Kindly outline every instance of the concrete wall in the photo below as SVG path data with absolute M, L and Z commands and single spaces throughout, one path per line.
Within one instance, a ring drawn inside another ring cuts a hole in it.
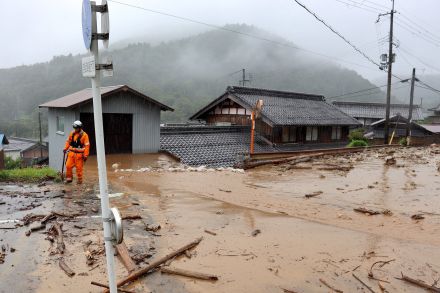
M 62 151 L 64 147 L 66 141 L 69 134 L 72 129 L 71 125 L 79 116 L 77 118 L 75 111 L 69 110 L 67 109 L 49 108 L 48 113 L 48 127 L 49 149 L 49 166 L 57 170 L 61 170 L 63 155 Z M 64 132 L 57 132 L 57 116 L 64 117 Z
M 133 114 L 133 142 L 132 140 L 133 153 L 150 153 L 157 152 L 160 148 L 160 107 L 128 92 L 119 92 L 110 97 L 104 98 L 102 102 L 103 113 Z M 61 168 L 63 155 L 62 150 L 68 135 L 72 129 L 71 124 L 80 117 L 80 113 L 93 113 L 93 106 L 91 102 L 84 105 L 71 109 L 61 109 L 51 108 L 48 113 L 49 125 L 49 166 L 60 171 Z M 56 128 L 57 123 L 56 116 L 65 116 L 65 130 L 63 134 L 57 133 Z
M 5 151 L 5 157 L 12 158 L 10 159 L 16 160 L 20 158 L 21 156 L 20 151 L 18 150 L 16 151 L 12 150 L 10 151 Z

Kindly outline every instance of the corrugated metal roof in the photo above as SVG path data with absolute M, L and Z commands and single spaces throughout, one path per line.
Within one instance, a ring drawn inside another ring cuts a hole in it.
M 78 105 L 84 103 L 91 101 L 93 97 L 91 88 L 88 88 L 65 96 L 45 103 L 38 106 L 41 108 L 70 108 Z M 102 99 L 116 92 L 121 91 L 129 91 L 136 95 L 160 106 L 162 110 L 167 111 L 173 111 L 173 109 L 145 95 L 131 88 L 126 85 L 118 85 L 114 86 L 101 87 L 101 93 Z
M 365 118 L 380 119 L 385 118 L 386 112 L 386 104 L 382 103 L 376 103 L 354 102 L 333 102 L 334 105 L 344 112 L 352 117 L 359 118 Z M 409 112 L 409 105 L 403 104 L 391 104 L 390 109 L 390 116 L 393 116 L 399 114 L 407 119 Z M 412 120 L 423 120 L 423 115 L 422 110 L 419 105 L 413 105 Z
M 240 87 L 228 87 L 226 93 L 216 100 L 195 114 L 189 119 L 196 119 L 210 109 L 219 102 L 223 100 L 226 94 L 236 102 L 244 107 L 251 110 L 259 99 L 263 99 L 262 118 L 272 125 L 360 125 L 358 121 L 347 115 L 336 107 L 326 102 L 324 97 L 320 95 L 316 95 L 254 88 Z
M 440 133 L 440 124 L 421 124 L 421 126 L 430 131 L 434 133 Z

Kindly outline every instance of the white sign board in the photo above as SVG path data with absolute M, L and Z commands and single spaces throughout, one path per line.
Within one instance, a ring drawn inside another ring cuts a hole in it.
M 102 76 L 105 77 L 112 77 L 113 75 L 113 69 L 105 69 L 103 70 L 102 71 Z M 105 65 L 111 65 L 112 63 L 112 57 L 110 56 L 106 56 L 102 58 L 102 63 Z
M 108 9 L 107 7 L 107 12 L 101 13 L 101 33 L 105 34 L 109 34 L 109 16 Z M 109 40 L 107 39 L 108 40 L 103 40 L 103 44 L 106 49 L 107 49 L 109 44 Z M 101 4 L 102 5 L 107 5 L 107 0 L 103 0 Z
M 82 73 L 83 77 L 91 77 L 91 78 L 95 77 L 96 73 L 95 63 L 95 59 L 94 56 L 90 56 L 82 58 Z

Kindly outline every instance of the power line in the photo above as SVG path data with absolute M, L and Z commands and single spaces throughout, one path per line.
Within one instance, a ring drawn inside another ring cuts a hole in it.
M 439 47 L 440 45 L 440 41 L 436 40 L 425 35 L 419 32 L 415 31 L 407 25 L 400 21 L 396 21 L 396 24 L 413 35 L 437 47 Z
M 432 91 L 439 93 L 440 93 L 440 90 L 439 90 L 435 88 L 420 80 L 418 80 L 418 82 L 425 86 Z
M 376 14 L 384 11 L 377 9 L 379 8 L 372 7 L 364 4 L 349 0 L 351 3 L 340 0 L 334 0 L 336 1 L 346 5 L 349 6 L 364 10 L 365 11 L 370 12 Z
M 380 67 L 380 65 L 362 51 L 341 34 L 328 24 L 321 18 L 318 16 L 303 4 L 297 0 L 293 0 L 310 14 L 317 20 L 323 24 L 335 34 L 338 36 L 359 53 L 370 62 L 379 67 Z
M 355 62 L 348 61 L 337 57 L 331 56 L 310 50 L 299 47 L 294 45 L 290 43 L 282 42 L 251 34 L 249 33 L 239 31 L 225 27 L 220 26 L 189 18 L 164 12 L 143 7 L 119 1 L 113 0 L 108 0 L 108 1 L 129 7 L 137 9 L 178 19 L 184 21 L 193 23 L 228 32 L 237 34 L 254 39 L 255 39 L 282 46 L 291 48 L 328 59 L 332 60 L 336 60 L 340 62 L 350 64 L 361 67 L 371 70 L 376 70 L 372 68 Z
M 371 92 L 357 95 L 344 97 L 341 97 L 341 99 L 345 99 L 352 98 L 362 97 L 367 95 L 378 94 L 382 92 L 380 91 L 376 91 L 378 92 Z M 401 86 L 393 89 L 396 90 L 409 86 L 407 85 L 403 85 Z M 330 97 L 329 99 L 331 99 Z
M 337 98 L 349 95 L 360 93 L 373 90 L 382 88 L 387 86 L 387 84 L 379 86 L 378 86 L 365 89 L 360 90 L 353 92 L 348 93 L 336 96 L 329 97 L 329 99 Z M 400 83 L 401 81 L 397 82 L 392 84 L 395 84 Z
M 425 62 L 417 56 L 409 51 L 401 47 L 399 48 L 397 48 L 401 51 L 402 51 L 411 56 L 420 62 L 420 63 L 437 71 L 440 72 L 440 69 L 436 67 L 429 64 L 430 63 Z
M 403 23 L 413 30 L 428 37 L 429 38 L 438 42 L 440 41 L 440 37 L 434 34 L 427 30 L 423 27 L 419 25 L 414 22 L 409 18 L 401 14 L 399 14 L 407 20 L 405 20 L 399 17 L 399 21 Z

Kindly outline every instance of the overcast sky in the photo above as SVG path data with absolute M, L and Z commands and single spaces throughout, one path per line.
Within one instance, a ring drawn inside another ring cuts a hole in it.
M 118 1 L 185 17 L 220 26 L 227 24 L 242 23 L 254 25 L 279 35 L 303 48 L 357 64 L 341 62 L 343 66 L 354 69 L 367 78 L 376 80 L 381 77 L 385 82 L 385 75 L 320 23 L 292 0 L 224 0 L 220 1 L 198 0 L 118 0 Z M 0 22 L 2 45 L 0 49 L 0 69 L 25 64 L 48 61 L 55 55 L 85 53 L 81 31 L 81 0 L 25 0 L 21 1 L 0 1 Z M 396 0 L 396 17 L 395 36 L 399 43 L 395 72 L 403 77 L 409 75 L 412 67 L 416 67 L 419 75 L 434 73 L 440 73 L 440 23 L 439 18 L 440 0 Z M 377 42 L 382 38 L 387 38 L 390 17 L 385 17 L 376 25 L 377 10 L 390 10 L 391 0 L 300 0 L 375 60 L 379 62 L 379 54 L 387 52 L 387 45 Z M 109 2 L 111 35 L 110 46 L 124 39 L 140 36 L 156 40 L 162 38 L 166 40 L 178 36 L 191 34 L 207 30 L 204 26 Z M 363 9 L 355 8 L 356 3 L 363 3 Z

